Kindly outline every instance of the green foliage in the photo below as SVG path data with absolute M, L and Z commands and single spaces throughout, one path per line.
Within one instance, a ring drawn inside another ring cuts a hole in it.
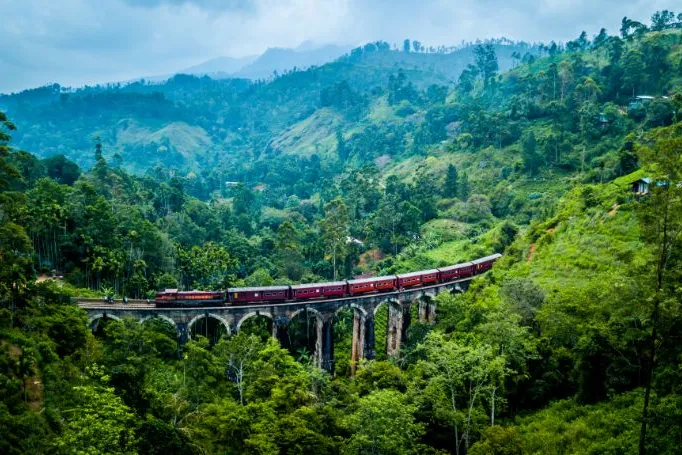
M 422 426 L 414 421 L 415 406 L 406 403 L 402 395 L 394 391 L 388 390 L 379 390 L 371 393 L 359 400 L 357 410 L 346 418 L 344 423 L 352 435 L 343 449 L 343 453 L 354 454 L 366 453 L 389 454 L 403 454 L 420 453 L 420 447 L 416 443 L 422 432 Z
M 55 446 L 61 453 L 78 454 L 130 454 L 135 453 L 135 416 L 114 393 L 114 388 L 83 386 L 74 388 L 74 393 L 78 398 L 77 404 L 72 408 L 65 411 L 65 422 L 62 434 L 55 440 Z
M 645 448 L 657 453 L 674 453 L 680 443 L 679 251 L 680 52 L 679 18 L 660 10 L 649 26 L 624 17 L 619 38 L 601 30 L 591 42 L 586 31 L 569 43 L 538 46 L 496 40 L 456 49 L 431 49 L 406 39 L 402 53 L 384 42 L 370 43 L 331 64 L 281 75 L 266 83 L 177 76 L 166 82 L 91 87 L 65 92 L 57 85 L 1 97 L 21 128 L 0 115 L 0 453 L 393 453 L 626 453 L 635 450 L 640 422 L 646 422 Z M 103 321 L 95 337 L 88 333 L 84 313 L 65 297 L 102 294 L 145 298 L 166 287 L 223 289 L 233 284 L 260 285 L 346 278 L 361 272 L 396 273 L 467 261 L 496 251 L 505 254 L 491 272 L 474 280 L 465 294 L 437 296 L 437 324 L 411 324 L 400 358 L 386 362 L 387 306 L 376 311 L 376 360 L 361 362 L 354 378 L 347 378 L 351 313 L 341 313 L 336 321 L 337 377 L 313 367 L 308 350 L 315 344 L 314 322 L 300 320 L 290 325 L 289 340 L 299 362 L 273 339 L 267 318 L 252 318 L 231 338 L 201 320 L 192 330 L 193 340 L 179 349 L 176 330 L 160 319 Z M 642 176 L 653 179 L 649 197 L 634 199 L 629 185 Z M 45 155 L 45 160 L 9 147 L 11 133 L 19 146 Z

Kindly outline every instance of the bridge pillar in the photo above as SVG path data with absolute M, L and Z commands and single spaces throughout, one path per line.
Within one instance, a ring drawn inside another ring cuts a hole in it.
M 435 314 L 436 304 L 434 299 L 428 296 L 424 296 L 419 299 L 419 323 L 435 323 Z
M 429 303 L 423 299 L 418 300 L 418 308 L 419 322 L 422 323 L 426 323 L 428 320 L 428 305 Z
M 364 336 L 362 353 L 363 353 L 365 359 L 369 360 L 373 360 L 375 357 L 375 330 L 374 317 L 372 313 L 369 313 L 364 321 Z
M 272 322 L 272 333 L 274 338 L 278 340 L 282 348 L 289 349 L 290 345 L 290 340 L 288 332 L 288 326 L 289 320 L 285 317 L 276 317 Z
M 392 358 L 398 357 L 399 353 L 403 330 L 402 331 L 403 323 L 403 311 L 402 306 L 398 303 L 389 303 L 388 308 L 387 335 L 387 344 L 386 349 L 387 357 Z
M 333 374 L 334 370 L 334 358 L 333 335 L 333 316 L 325 320 L 318 318 L 316 330 L 317 334 L 316 340 L 315 355 L 314 355 L 317 366 Z
M 364 357 L 365 339 L 366 335 L 365 330 L 366 327 L 365 320 L 362 313 L 356 309 L 354 312 L 351 355 L 351 375 L 354 375 L 356 371 L 358 361 Z
M 436 303 L 434 299 L 429 299 L 427 306 L 428 309 L 427 314 L 427 318 L 426 322 L 430 323 L 431 324 L 435 323 L 436 317 Z
M 176 322 L 176 326 L 178 337 L 178 341 L 180 345 L 182 345 L 186 344 L 189 340 L 189 328 L 187 323 L 182 322 L 178 322 L 177 324 Z
M 402 313 L 401 336 L 401 344 L 407 342 L 407 332 L 411 323 L 411 304 L 407 304 L 402 306 Z

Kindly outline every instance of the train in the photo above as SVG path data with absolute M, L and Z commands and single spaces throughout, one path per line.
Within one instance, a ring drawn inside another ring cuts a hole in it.
M 419 287 L 435 285 L 481 274 L 491 269 L 495 261 L 503 256 L 500 254 L 494 254 L 465 263 L 427 270 L 393 275 L 331 282 L 258 287 L 229 288 L 225 291 L 180 291 L 176 289 L 167 289 L 156 294 L 155 299 L 156 306 L 197 306 L 271 304 L 329 299 L 399 291 Z

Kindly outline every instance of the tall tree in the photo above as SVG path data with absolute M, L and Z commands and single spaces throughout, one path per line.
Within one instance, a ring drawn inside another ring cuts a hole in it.
M 336 280 L 337 274 L 337 259 L 344 257 L 347 249 L 347 245 L 349 234 L 349 226 L 350 218 L 346 204 L 340 198 L 336 198 L 324 206 L 325 217 L 319 223 L 323 240 L 332 259 L 333 275 L 334 280 Z
M 456 196 L 458 192 L 458 175 L 456 167 L 452 164 L 449 164 L 447 170 L 443 190 L 443 196 L 446 197 L 451 198 Z
M 642 82 L 644 78 L 644 72 L 645 68 L 644 63 L 644 58 L 641 52 L 637 49 L 630 49 L 625 55 L 623 64 L 624 74 L 623 79 L 625 86 L 624 88 L 631 90 L 632 96 L 636 95 L 637 91 L 642 88 Z
M 468 198 L 470 193 L 470 189 L 468 177 L 467 172 L 463 172 L 461 178 L 461 180 L 458 186 L 458 197 L 465 202 Z
M 494 46 L 489 43 L 487 44 L 479 44 L 474 49 L 474 55 L 476 63 L 484 83 L 484 88 L 488 89 L 492 81 L 499 69 L 499 65 Z
M 640 207 L 641 228 L 644 238 L 653 248 L 652 260 L 649 268 L 653 273 L 647 277 L 649 283 L 653 285 L 649 321 L 650 330 L 644 400 L 639 442 L 639 453 L 643 455 L 646 451 L 650 399 L 658 354 L 657 349 L 660 339 L 662 312 L 662 304 L 666 304 L 668 312 L 676 313 L 680 310 L 679 289 L 679 271 L 680 259 L 679 254 L 682 248 L 682 174 L 682 140 L 679 127 L 658 137 L 653 146 L 645 146 L 638 149 L 640 158 L 654 183 L 650 188 L 651 195 Z

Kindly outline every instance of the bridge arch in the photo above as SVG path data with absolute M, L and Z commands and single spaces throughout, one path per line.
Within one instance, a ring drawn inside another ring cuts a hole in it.
M 384 305 L 388 306 L 393 305 L 399 306 L 401 305 L 400 301 L 394 298 L 391 298 L 383 300 L 374 307 L 373 312 L 373 314 L 375 317 L 380 308 Z
M 226 330 L 228 336 L 232 335 L 230 328 L 229 323 L 222 317 L 213 313 L 203 313 L 196 316 L 189 321 L 187 325 L 187 329 L 190 330 L 193 325 L 198 321 L 204 318 L 212 318 L 217 320 L 223 325 Z
M 324 319 L 321 313 L 316 309 L 312 307 L 307 306 L 299 309 L 292 313 L 289 318 L 289 321 L 293 321 L 297 316 L 304 312 L 309 311 L 314 314 L 317 319 L 321 321 Z
M 350 304 L 342 306 L 335 310 L 334 313 L 335 316 L 342 311 L 346 309 L 352 308 L 358 310 L 359 310 L 363 317 L 363 318 L 367 317 L 368 313 L 363 307 L 355 303 L 350 303 Z
M 173 328 L 177 329 L 177 323 L 171 318 L 165 315 L 159 314 L 151 314 L 153 315 L 148 315 L 140 319 L 138 323 L 143 324 L 150 319 L 156 318 L 161 319 L 169 323 Z
M 107 318 L 105 319 L 110 319 L 114 320 L 121 321 L 121 318 L 117 316 L 106 313 L 100 313 L 92 316 L 88 319 L 88 325 L 92 325 L 96 320 Z
M 241 318 L 237 323 L 235 331 L 238 332 L 245 321 L 253 317 L 258 316 L 263 316 L 270 319 L 274 324 L 274 318 L 272 312 L 266 311 L 257 310 L 248 313 Z M 228 335 L 230 334 L 228 330 Z

